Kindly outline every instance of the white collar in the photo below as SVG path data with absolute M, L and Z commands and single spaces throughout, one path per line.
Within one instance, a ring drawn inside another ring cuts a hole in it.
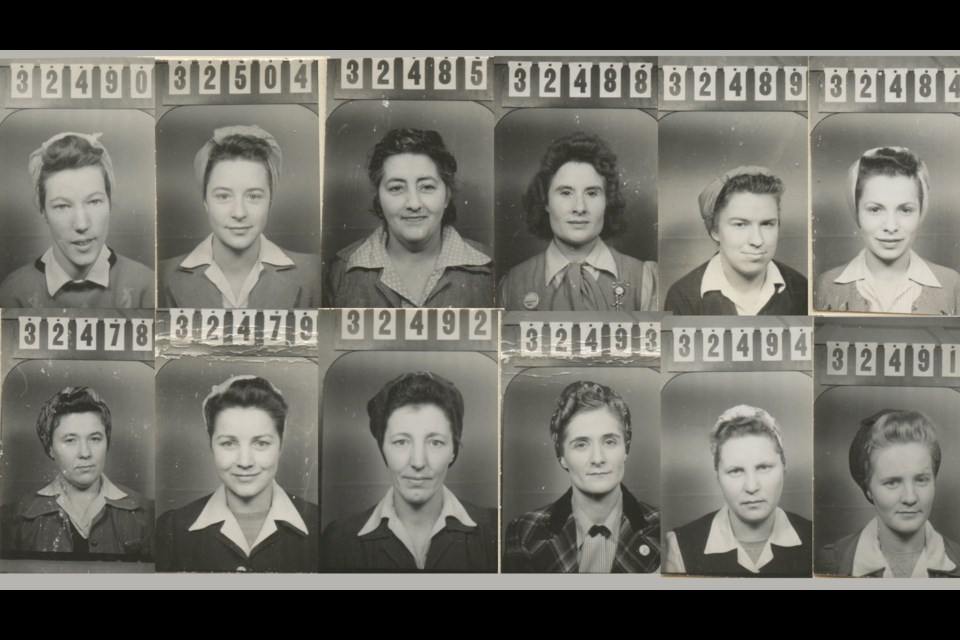
M 571 496 L 572 510 L 576 524 L 577 546 L 582 546 L 584 540 L 595 523 L 590 520 L 579 504 L 575 491 Z M 610 531 L 610 540 L 616 541 L 619 537 L 622 513 L 623 501 L 623 494 L 621 490 L 617 501 L 605 520 L 602 525 Z
M 295 265 L 294 261 L 277 245 L 261 234 L 260 239 L 258 262 L 279 266 L 287 267 Z M 192 269 L 205 265 L 214 265 L 213 250 L 213 234 L 209 234 L 180 264 L 181 268 Z
M 615 279 L 619 277 L 617 266 L 609 247 L 599 238 L 589 255 L 583 260 L 583 264 L 591 275 L 596 278 L 600 271 L 605 271 L 611 273 Z M 545 253 L 545 285 L 548 285 L 558 279 L 558 278 L 571 262 L 559 249 L 554 238 L 549 244 Z M 560 282 L 555 283 L 558 287 Z
M 267 239 L 264 235 L 260 236 L 259 252 L 257 261 L 248 274 L 241 287 L 240 291 L 235 293 L 226 276 L 213 259 L 213 234 L 202 242 L 181 262 L 180 267 L 191 269 L 206 265 L 210 265 L 204 272 L 205 277 L 216 286 L 222 296 L 222 303 L 225 308 L 244 308 L 249 306 L 249 296 L 259 280 L 261 274 L 264 270 L 264 264 L 270 264 L 279 267 L 287 267 L 296 265 L 278 246 Z
M 85 513 L 77 511 L 67 497 L 63 484 L 62 476 L 59 476 L 45 487 L 37 491 L 37 494 L 46 497 L 55 497 L 57 503 L 69 518 L 83 538 L 88 538 L 93 522 L 106 505 L 106 499 L 119 500 L 127 497 L 127 494 L 111 482 L 105 474 L 101 474 L 101 484 L 99 493 L 90 504 Z
M 854 555 L 852 575 L 858 577 L 882 571 L 885 578 L 893 576 L 892 570 L 887 563 L 880 548 L 878 530 L 878 521 L 875 516 L 864 528 L 859 537 Z M 925 524 L 925 545 L 911 577 L 928 577 L 928 569 L 944 571 L 953 571 L 957 566 L 947 557 L 943 537 L 936 532 L 929 520 Z
M 272 502 L 264 523 L 253 545 L 249 545 L 236 518 L 227 505 L 225 485 L 221 485 L 209 499 L 198 517 L 188 530 L 197 531 L 222 522 L 220 532 L 237 546 L 249 557 L 252 550 L 278 530 L 276 523 L 282 521 L 292 526 L 303 534 L 308 536 L 308 529 L 300 514 L 285 491 L 273 480 L 272 485 Z
M 732 530 L 728 505 L 724 505 L 713 518 L 704 551 L 705 554 L 722 554 L 733 550 L 737 550 L 737 562 L 742 566 L 753 573 L 759 573 L 760 569 L 774 559 L 771 545 L 776 545 L 780 547 L 794 547 L 803 545 L 799 536 L 791 524 L 785 512 L 778 506 L 775 511 L 773 528 L 761 554 L 755 564 L 737 540 Z
M 718 251 L 708 263 L 701 280 L 700 293 L 701 299 L 707 292 L 717 291 L 734 303 L 740 315 L 754 315 L 777 293 L 785 288 L 786 284 L 780 271 L 772 259 L 768 262 L 762 290 L 754 305 L 750 307 L 743 299 L 742 294 L 731 286 L 723 270 L 723 264 L 721 255 Z
M 906 278 L 923 286 L 941 288 L 941 284 L 925 260 L 924 260 L 911 249 L 909 265 L 906 272 Z M 866 263 L 866 249 L 863 249 L 846 267 L 834 281 L 838 284 L 846 284 L 862 280 L 873 282 L 874 278 Z
M 63 269 L 54 256 L 53 248 L 48 248 L 46 252 L 41 256 L 40 260 L 45 265 L 44 269 L 46 285 L 48 293 L 51 297 L 65 285 L 70 282 L 90 282 L 105 288 L 109 288 L 109 279 L 110 265 L 109 258 L 110 252 L 104 244 L 92 267 L 86 277 L 80 280 L 75 280 Z

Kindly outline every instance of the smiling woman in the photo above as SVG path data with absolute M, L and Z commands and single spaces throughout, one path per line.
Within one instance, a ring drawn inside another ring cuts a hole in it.
M 101 134 L 68 133 L 56 134 L 31 154 L 28 165 L 34 188 L 34 203 L 50 233 L 51 247 L 35 261 L 11 273 L 0 285 L 0 306 L 7 308 L 152 308 L 154 304 L 153 272 L 145 266 L 118 254 L 106 245 L 108 235 L 115 182 L 112 158 L 100 141 Z
M 496 511 L 475 506 L 459 499 L 445 485 L 446 474 L 456 460 L 461 447 L 464 407 L 462 394 L 451 382 L 431 372 L 407 373 L 389 382 L 368 403 L 369 426 L 391 477 L 391 486 L 378 504 L 355 516 L 331 523 L 324 532 L 322 540 L 322 563 L 325 570 L 333 572 L 495 572 L 497 568 Z

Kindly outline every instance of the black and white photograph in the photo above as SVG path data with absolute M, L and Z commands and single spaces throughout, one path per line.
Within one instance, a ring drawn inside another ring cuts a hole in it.
M 498 58 L 495 144 L 497 305 L 509 311 L 653 311 L 658 309 L 657 226 L 658 190 L 655 59 L 639 58 L 588 59 L 584 58 Z
M 664 549 L 662 574 L 674 576 L 742 577 L 811 577 L 813 557 L 813 512 L 812 328 L 809 319 L 778 317 L 743 319 L 724 317 L 674 318 L 667 319 L 668 330 L 664 343 L 667 376 L 661 395 L 662 476 Z M 689 337 L 690 358 L 683 355 Z
M 0 305 L 4 308 L 32 308 L 138 309 L 154 307 L 154 231 L 156 204 L 152 78 L 154 66 L 152 60 L 18 61 L 0 65 L 0 146 L 3 150 L 0 165 Z
M 158 301 L 159 308 L 291 309 L 320 307 L 320 146 L 319 97 L 323 84 L 322 63 L 317 60 L 181 60 L 157 63 L 158 104 L 156 126 Z
M 493 117 L 489 105 L 492 95 L 489 58 L 351 58 L 329 61 L 325 155 L 323 234 L 324 280 L 324 307 L 433 308 L 484 308 L 493 307 Z
M 83 319 L 73 310 L 62 310 L 57 317 L 16 310 L 3 310 L 2 327 L 3 402 L 0 427 L 4 455 L 0 459 L 0 571 L 16 573 L 152 573 L 155 549 L 154 507 L 155 503 L 152 314 L 140 311 L 84 311 Z
M 595 313 L 570 314 L 546 324 L 529 318 L 542 317 L 539 313 L 507 314 L 504 322 L 502 360 L 502 573 L 566 573 L 570 574 L 657 573 L 661 562 L 660 521 L 660 377 L 659 316 L 638 313 L 609 325 L 597 319 Z M 596 345 L 596 353 L 557 353 L 556 346 L 568 340 L 578 345 Z M 531 349 L 534 339 L 540 342 L 540 350 Z
M 817 320 L 817 394 L 814 409 L 815 435 L 815 510 L 816 574 L 830 577 L 919 578 L 960 578 L 960 515 L 955 507 L 960 499 L 960 467 L 955 463 L 960 452 L 960 434 L 955 425 L 960 406 L 960 339 L 960 323 L 953 320 L 833 318 Z
M 188 356 L 169 342 L 177 333 L 165 334 L 166 322 L 160 322 L 160 347 L 156 379 L 157 409 L 157 572 L 227 572 L 314 573 L 319 569 L 319 433 L 316 390 L 318 373 L 315 347 L 288 348 L 283 358 L 263 347 L 241 351 L 238 346 L 212 346 L 196 342 L 186 347 L 194 353 Z
M 952 58 L 874 58 L 816 59 L 811 139 L 814 296 L 815 311 L 957 316 L 960 311 L 960 219 L 951 208 L 960 195 L 955 178 L 960 166 L 954 150 L 960 142 L 959 118 L 960 78 L 950 67 L 960 67 L 960 59 Z
M 496 573 L 498 569 L 498 428 L 497 415 L 499 380 L 496 351 L 499 316 L 495 310 L 361 310 L 321 311 L 321 344 L 328 345 L 321 354 L 322 382 L 323 470 L 322 493 L 322 571 L 337 573 Z M 379 328 L 390 323 L 395 331 L 385 335 Z
M 660 58 L 662 88 L 659 109 L 660 241 L 663 310 L 679 315 L 806 315 L 808 310 L 807 252 L 807 64 L 805 58 Z

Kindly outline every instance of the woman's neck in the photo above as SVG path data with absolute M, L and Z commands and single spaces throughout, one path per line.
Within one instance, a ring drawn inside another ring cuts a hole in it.
M 906 252 L 894 261 L 883 261 L 870 251 L 866 251 L 865 256 L 866 266 L 875 279 L 890 281 L 900 280 L 905 277 L 909 267 L 911 258 L 910 252 Z
M 436 492 L 429 500 L 421 504 L 412 504 L 400 497 L 399 492 L 394 491 L 394 508 L 401 522 L 408 529 L 432 528 L 438 519 L 443 507 L 444 496 L 442 490 Z
M 605 494 L 594 495 L 585 493 L 575 486 L 572 487 L 577 504 L 591 522 L 596 525 L 604 524 L 615 507 L 621 495 L 621 490 L 619 484 L 615 489 Z
M 75 506 L 85 509 L 96 497 L 100 493 L 102 485 L 102 476 L 86 488 L 77 487 L 61 477 L 61 486 L 68 501 Z
M 81 281 L 85 279 L 96 264 L 96 260 L 90 264 L 81 267 L 74 264 L 55 247 L 53 253 L 53 258 L 65 273 L 74 281 Z
M 727 281 L 733 289 L 743 293 L 759 293 L 765 283 L 767 271 L 765 269 L 756 274 L 748 275 L 742 273 L 733 268 L 721 256 L 720 262 L 723 274 Z
M 926 527 L 921 527 L 916 531 L 906 534 L 894 531 L 884 524 L 883 521 L 878 519 L 878 537 L 881 551 L 895 553 L 911 553 L 920 551 L 924 548 L 926 541 Z
M 554 244 L 563 256 L 567 258 L 572 263 L 579 263 L 584 261 L 589 256 L 600 241 L 599 237 L 582 245 L 573 245 L 565 242 L 555 236 L 554 239 Z
M 253 268 L 259 258 L 261 238 L 260 236 L 248 247 L 239 251 L 227 246 L 214 235 L 213 242 L 213 260 L 225 275 L 246 276 Z
M 766 541 L 771 536 L 775 521 L 776 512 L 772 511 L 768 517 L 762 521 L 758 522 L 745 522 L 738 518 L 732 511 L 728 511 L 729 520 L 734 537 L 739 541 L 745 543 Z
M 421 263 L 426 260 L 434 262 L 439 255 L 442 245 L 442 231 L 417 242 L 413 242 L 388 234 L 388 239 L 386 245 L 387 253 L 395 263 Z
M 270 485 L 258 494 L 249 498 L 244 498 L 236 495 L 228 490 L 226 494 L 227 505 L 231 512 L 238 514 L 261 513 L 268 512 L 272 506 L 272 498 L 273 496 L 272 485 Z

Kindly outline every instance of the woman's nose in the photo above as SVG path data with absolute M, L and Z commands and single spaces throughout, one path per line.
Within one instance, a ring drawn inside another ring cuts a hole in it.
M 908 505 L 911 505 L 917 502 L 917 495 L 914 487 L 912 483 L 908 482 L 903 484 L 903 492 L 901 496 L 901 502 Z
M 239 449 L 237 464 L 242 467 L 249 467 L 253 465 L 253 459 L 252 450 L 250 447 L 242 446 Z
M 422 202 L 416 189 L 413 189 L 408 192 L 406 204 L 406 209 L 413 211 L 419 211 L 422 206 Z
M 896 211 L 889 211 L 884 218 L 883 223 L 883 227 L 885 231 L 892 232 L 896 232 L 899 228 L 899 219 L 897 215 Z
M 82 204 L 77 207 L 74 214 L 73 221 L 74 230 L 80 232 L 86 231 L 90 225 L 90 217 L 87 212 L 85 206 Z
M 574 202 L 574 213 L 586 213 L 585 194 L 580 193 L 575 195 Z
M 602 465 L 606 460 L 604 452 L 602 447 L 598 446 L 591 447 L 590 463 L 596 465 Z
M 746 473 L 745 479 L 744 490 L 748 493 L 752 494 L 757 492 L 760 488 L 759 477 L 754 473 Z
M 247 216 L 246 206 L 242 198 L 237 198 L 234 203 L 231 213 L 233 218 L 239 220 L 245 219 Z
M 764 239 L 759 225 L 751 225 L 750 228 L 749 242 L 752 246 L 756 246 L 758 247 L 764 245 Z
M 81 439 L 79 447 L 79 457 L 83 459 L 89 458 L 91 454 L 89 444 Z
M 425 448 L 419 445 L 414 445 L 411 452 L 410 465 L 411 467 L 418 470 L 423 469 L 426 465 Z

